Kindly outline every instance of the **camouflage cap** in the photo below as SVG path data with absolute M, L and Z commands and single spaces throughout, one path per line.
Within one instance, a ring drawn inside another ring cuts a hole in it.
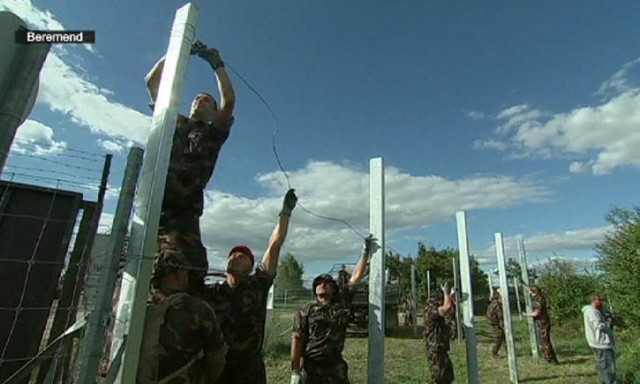
M 313 293 L 315 294 L 316 287 L 322 283 L 324 281 L 328 282 L 332 287 L 333 291 L 333 293 L 337 293 L 339 288 L 337 284 L 333 278 L 330 274 L 321 274 L 315 278 L 312 285 L 313 289 Z

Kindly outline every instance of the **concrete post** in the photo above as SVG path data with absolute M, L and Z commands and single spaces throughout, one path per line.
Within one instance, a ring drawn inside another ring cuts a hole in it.
M 384 374 L 385 368 L 384 360 L 385 348 L 385 230 L 384 226 L 385 214 L 384 171 L 384 158 L 372 158 L 370 162 L 370 232 L 378 241 L 379 249 L 370 255 L 369 278 L 369 326 L 368 349 L 368 384 L 381 384 L 385 382 Z
M 157 98 L 145 157 L 140 178 L 140 182 L 136 200 L 128 254 L 130 258 L 139 260 L 136 278 L 129 277 L 127 281 L 135 283 L 123 287 L 121 294 L 125 301 L 131 301 L 130 317 L 123 319 L 128 330 L 121 374 L 119 378 L 121 383 L 136 383 L 138 364 L 146 314 L 146 305 L 151 277 L 153 258 L 156 251 L 158 228 L 173 138 L 191 47 L 195 39 L 195 31 L 198 12 L 196 5 L 189 3 L 176 12 Z
M 457 260 L 454 256 L 452 259 L 453 266 L 454 284 L 456 288 L 455 295 L 455 300 L 456 304 L 455 308 L 456 312 L 457 340 L 459 345 L 462 341 L 462 327 L 461 318 L 460 295 L 460 288 L 459 269 Z
M 476 338 L 474 326 L 473 299 L 471 279 L 471 264 L 467 231 L 466 216 L 464 211 L 458 211 L 456 215 L 460 261 L 461 295 L 461 301 L 463 309 L 463 317 L 466 348 L 466 354 L 468 373 L 468 384 L 479 384 L 478 372 L 477 351 Z
M 509 302 L 509 298 L 508 283 L 506 269 L 506 263 L 504 253 L 504 246 L 502 233 L 495 233 L 495 242 L 499 273 L 500 289 L 504 320 L 504 325 L 510 377 L 511 382 L 517 384 L 519 379 L 514 341 L 511 314 Z
M 533 309 L 532 297 L 528 289 L 531 283 L 529 278 L 526 252 L 523 237 L 519 236 L 517 241 L 519 258 L 519 262 L 521 266 L 522 280 L 525 286 L 523 293 L 527 313 L 531 313 Z M 535 325 L 533 317 L 527 317 L 530 340 L 531 353 L 534 358 L 540 358 L 537 334 L 537 329 Z
M 417 271 L 416 266 L 416 260 L 412 260 L 411 267 L 411 284 L 412 306 L 411 310 L 413 321 L 413 329 L 414 335 L 418 335 L 417 326 L 417 298 L 416 275 Z

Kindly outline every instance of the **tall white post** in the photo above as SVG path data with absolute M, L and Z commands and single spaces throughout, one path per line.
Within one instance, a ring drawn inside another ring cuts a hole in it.
M 458 262 L 456 258 L 452 257 L 453 268 L 454 282 L 454 286 L 456 287 L 455 296 L 455 300 L 456 304 L 455 307 L 456 315 L 456 322 L 457 340 L 458 344 L 460 344 L 462 340 L 462 326 L 461 321 L 460 294 L 459 283 L 460 285 Z
M 413 330 L 415 336 L 418 332 L 417 329 L 417 298 L 416 275 L 417 272 L 416 267 L 416 260 L 412 260 L 411 267 L 411 289 L 412 301 L 411 310 L 413 322 Z
M 466 350 L 466 355 L 468 371 L 468 384 L 479 384 L 478 373 L 477 349 L 474 325 L 473 300 L 471 277 L 471 262 L 469 252 L 469 246 L 467 233 L 466 216 L 464 211 L 458 211 L 456 215 L 460 261 L 461 298 L 461 302 L 463 309 L 463 316 Z
M 504 319 L 504 327 L 506 339 L 506 344 L 507 348 L 510 379 L 512 383 L 518 383 L 518 372 L 513 333 L 511 314 L 509 300 L 508 282 L 507 278 L 503 239 L 502 233 L 495 233 L 495 243 L 499 274 L 501 299 Z
M 369 280 L 369 303 L 368 372 L 368 384 L 381 384 L 385 382 L 384 374 L 385 368 L 384 362 L 385 342 L 385 230 L 384 226 L 385 216 L 384 171 L 384 158 L 372 158 L 370 162 L 370 232 L 378 241 L 379 249 L 370 255 Z
M 431 297 L 431 275 L 430 270 L 427 270 L 427 293 L 428 297 Z
M 525 306 L 527 313 L 531 313 L 533 310 L 533 305 L 531 295 L 528 289 L 527 289 L 530 285 L 526 252 L 523 237 L 519 236 L 517 241 L 519 258 L 519 262 L 521 266 L 522 280 L 525 286 L 523 293 L 525 301 Z M 539 352 L 537 338 L 537 331 L 533 317 L 527 317 L 530 340 L 531 353 L 534 358 L 539 358 Z
M 138 364 L 145 320 L 147 299 L 151 277 L 153 260 L 157 247 L 157 234 L 173 139 L 191 47 L 194 41 L 198 10 L 195 5 L 188 3 L 176 12 L 157 98 L 148 142 L 135 203 L 136 208 L 133 219 L 128 254 L 129 259 L 138 261 L 137 274 L 124 277 L 121 293 L 122 306 L 130 306 L 130 312 L 120 311 L 121 317 L 117 323 L 124 321 L 126 344 L 119 383 L 127 384 L 136 382 Z M 134 272 L 128 269 L 127 274 Z
M 522 320 L 522 312 L 520 300 L 519 287 L 519 278 L 515 276 L 514 275 L 513 279 L 513 283 L 515 291 L 516 301 L 519 319 Z
M 490 293 L 490 297 L 493 297 L 494 289 L 493 285 L 492 276 L 493 272 L 491 270 L 488 274 L 488 282 Z

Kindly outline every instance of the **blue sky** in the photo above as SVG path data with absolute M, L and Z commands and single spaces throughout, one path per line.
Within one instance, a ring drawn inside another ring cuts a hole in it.
M 387 243 L 402 253 L 415 254 L 418 240 L 437 247 L 457 246 L 454 212 L 467 210 L 471 248 L 488 269 L 495 258 L 492 235 L 500 230 L 507 238 L 507 255 L 513 255 L 513 237 L 522 234 L 533 261 L 556 255 L 591 262 L 593 245 L 609 230 L 604 216 L 610 207 L 638 205 L 640 154 L 640 27 L 637 22 L 640 3 L 632 1 L 615 2 L 438 2 L 411 1 L 373 4 L 369 1 L 342 2 L 208 1 L 197 4 L 200 10 L 197 38 L 220 50 L 222 58 L 252 84 L 268 102 L 278 118 L 277 148 L 302 204 L 320 214 L 346 219 L 364 233 L 368 225 L 368 166 L 370 157 L 385 157 L 387 164 Z M 4 0 L 0 6 L 13 11 L 36 29 L 96 29 L 97 43 L 91 46 L 56 46 L 43 69 L 38 102 L 19 132 L 8 165 L 47 169 L 50 177 L 69 170 L 48 160 L 68 160 L 69 149 L 114 154 L 109 197 L 105 209 L 104 231 L 114 210 L 129 145 L 144 146 L 151 119 L 143 76 L 166 49 L 175 10 L 185 3 L 176 1 L 145 1 L 129 2 Z M 247 243 L 261 253 L 272 228 L 286 187 L 271 150 L 272 121 L 268 111 L 242 82 L 232 73 L 237 96 L 236 121 L 208 188 L 206 211 L 202 219 L 203 236 L 213 264 L 221 265 L 227 250 L 236 243 Z M 343 226 L 311 217 L 297 209 L 284 252 L 291 252 L 304 262 L 309 276 L 328 270 L 334 262 L 355 261 L 362 241 Z M 195 56 L 189 63 L 182 112 L 186 114 L 191 99 L 199 90 L 216 91 L 215 79 L 209 67 Z M 76 158 L 74 164 L 100 170 L 100 163 Z M 98 178 L 98 174 L 75 169 L 75 174 Z M 95 189 L 83 191 L 88 199 L 95 199 Z M 35 152 L 39 159 L 19 155 Z

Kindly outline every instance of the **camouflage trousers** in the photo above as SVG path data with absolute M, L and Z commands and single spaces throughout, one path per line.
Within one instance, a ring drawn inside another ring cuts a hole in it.
M 223 372 L 220 378 L 214 384 L 267 384 L 266 369 L 263 359 L 260 355 L 252 357 L 240 359 L 228 355 L 226 364 Z
M 552 363 L 558 363 L 558 359 L 551 341 L 551 325 L 549 321 L 537 321 L 537 326 L 538 332 L 542 355 L 545 360 Z
M 454 375 L 453 366 L 447 351 L 428 351 L 428 360 L 430 367 L 430 372 L 431 372 L 429 384 L 451 384 L 454 380 Z
M 161 215 L 157 242 L 158 248 L 154 261 L 154 272 L 162 267 L 163 262 L 171 264 L 171 258 L 179 258 L 180 264 L 186 265 L 189 271 L 189 278 L 190 292 L 200 296 L 204 288 L 204 281 L 208 268 L 208 263 L 206 250 L 202 243 L 199 221 L 200 217 L 197 212 L 190 210 L 178 212 L 167 209 L 164 209 Z
M 308 360 L 304 361 L 302 369 L 302 383 L 307 384 L 351 384 L 348 375 L 348 364 L 341 358 L 337 360 L 329 362 L 315 362 Z
M 504 343 L 505 339 L 505 334 L 504 329 L 500 326 L 495 325 L 491 327 L 493 328 L 493 330 L 492 339 L 494 344 L 492 350 L 492 354 L 493 356 L 497 356 L 499 351 Z

